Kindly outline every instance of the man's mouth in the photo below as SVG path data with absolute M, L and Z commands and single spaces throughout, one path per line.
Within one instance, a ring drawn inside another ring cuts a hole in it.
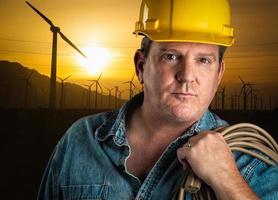
M 172 94 L 177 96 L 184 97 L 197 97 L 197 94 L 196 94 L 189 92 L 173 92 Z

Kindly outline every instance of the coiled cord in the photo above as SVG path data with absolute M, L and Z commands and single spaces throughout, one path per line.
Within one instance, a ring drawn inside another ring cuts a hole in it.
M 274 139 L 263 129 L 253 124 L 247 123 L 240 123 L 227 127 L 219 127 L 214 131 L 221 133 L 232 151 L 239 151 L 257 158 L 261 160 L 270 165 L 278 165 L 278 146 Z M 186 175 L 182 184 L 179 190 L 175 194 L 171 200 L 184 200 L 185 192 L 191 193 L 193 200 L 202 200 L 207 199 L 209 200 L 216 199 L 215 195 L 211 188 L 205 184 L 194 174 L 192 170 L 189 170 Z M 264 154 L 265 156 L 261 155 Z

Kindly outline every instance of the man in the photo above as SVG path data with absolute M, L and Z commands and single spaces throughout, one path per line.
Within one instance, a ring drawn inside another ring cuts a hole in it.
M 86 117 L 76 122 L 67 132 L 57 145 L 49 163 L 42 182 L 38 199 L 111 199 L 115 200 L 144 199 L 171 199 L 181 184 L 189 165 L 196 174 L 213 189 L 218 199 L 278 199 L 278 181 L 272 178 L 278 175 L 278 168 L 269 166 L 259 160 L 243 154 L 232 154 L 228 146 L 221 135 L 211 130 L 227 124 L 207 109 L 212 100 L 225 70 L 223 55 L 226 47 L 233 44 L 233 30 L 230 25 L 230 19 L 229 6 L 227 0 L 159 0 L 147 0 L 142 2 L 140 14 L 140 21 L 136 23 L 135 33 L 144 35 L 141 48 L 136 53 L 134 59 L 138 79 L 144 86 L 144 92 L 138 95 L 118 110 Z M 191 199 L 190 195 L 186 193 L 186 199 Z

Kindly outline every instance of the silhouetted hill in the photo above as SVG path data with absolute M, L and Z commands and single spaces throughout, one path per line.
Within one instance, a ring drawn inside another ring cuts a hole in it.
M 48 108 L 49 89 L 50 77 L 41 74 L 35 70 L 23 66 L 19 63 L 6 61 L 0 61 L 0 107 L 9 108 Z M 89 94 L 88 90 L 84 88 L 79 85 L 68 82 L 64 83 L 64 100 L 61 104 L 61 83 L 57 81 L 56 88 L 56 108 L 95 108 L 95 92 L 91 91 L 90 102 L 89 104 Z M 102 95 L 98 94 L 97 101 L 97 109 L 109 109 L 109 97 L 106 95 L 100 96 Z M 113 95 L 110 99 L 110 108 L 114 108 L 116 103 L 118 106 L 124 102 L 117 99 L 115 103 L 115 98 Z

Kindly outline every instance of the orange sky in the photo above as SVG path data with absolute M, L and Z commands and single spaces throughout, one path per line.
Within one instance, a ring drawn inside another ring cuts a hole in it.
M 55 25 L 60 27 L 62 32 L 75 44 L 81 49 L 96 47 L 106 48 L 108 52 L 106 58 L 107 64 L 103 70 L 102 84 L 107 87 L 119 85 L 133 76 L 133 54 L 139 44 L 140 40 L 132 35 L 135 21 L 138 20 L 140 0 L 104 0 L 100 1 L 92 0 L 30 0 L 29 2 L 49 18 Z M 278 19 L 278 0 L 231 0 L 233 15 L 233 24 L 235 28 L 236 44 L 227 51 L 226 58 L 227 69 L 222 85 L 226 85 L 227 90 L 234 91 L 233 86 L 240 90 L 239 74 L 245 81 L 254 83 L 261 93 L 278 95 Z M 22 0 L 0 0 L 0 60 L 16 61 L 30 68 L 34 68 L 43 74 L 50 75 L 52 33 L 49 29 L 49 25 Z M 60 38 L 58 36 L 58 51 L 57 76 L 64 77 L 71 75 L 70 82 L 83 83 L 88 83 L 87 79 L 95 79 L 100 73 L 90 73 L 80 62 L 80 57 L 76 51 Z M 121 85 L 122 89 L 128 88 L 128 85 Z

